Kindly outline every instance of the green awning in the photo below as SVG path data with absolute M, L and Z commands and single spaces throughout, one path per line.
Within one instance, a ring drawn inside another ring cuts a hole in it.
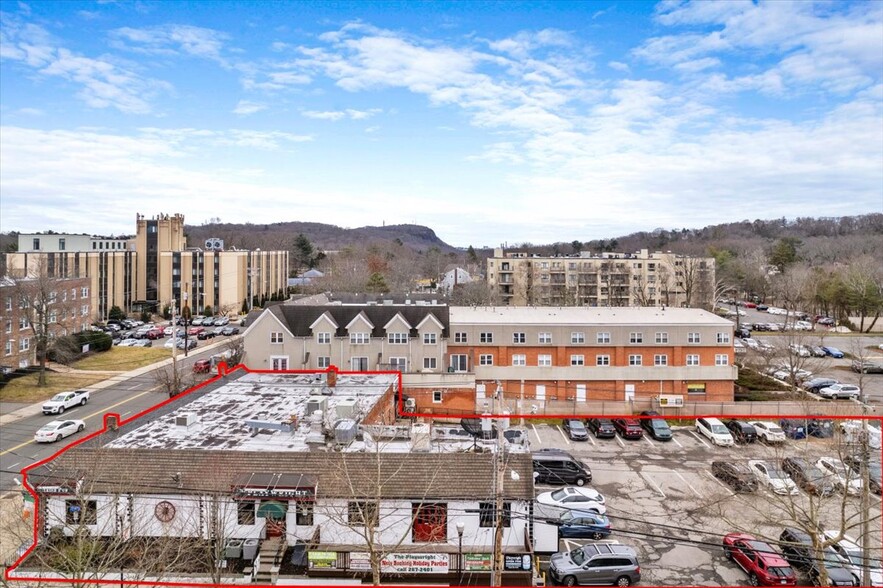
M 288 509 L 286 505 L 278 501 L 262 501 L 258 509 L 258 517 L 260 517 L 277 520 L 285 518 Z

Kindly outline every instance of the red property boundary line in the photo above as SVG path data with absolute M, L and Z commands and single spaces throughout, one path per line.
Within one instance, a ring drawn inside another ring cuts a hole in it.
M 551 415 L 494 414 L 454 415 L 405 412 L 401 372 L 383 371 L 368 371 L 362 372 L 340 371 L 333 364 L 324 370 L 256 370 L 240 364 L 230 369 L 224 361 L 217 365 L 218 375 L 122 421 L 118 413 L 106 413 L 103 417 L 103 427 L 81 439 L 71 442 L 50 456 L 27 466 L 21 470 L 23 486 L 34 500 L 34 514 L 33 543 L 17 560 L 4 571 L 4 579 L 8 581 L 106 585 L 113 586 L 159 586 L 228 588 L 232 586 L 248 586 L 256 588 L 274 588 L 277 584 L 233 583 L 176 582 L 166 581 L 83 579 L 14 576 L 13 571 L 36 549 L 39 538 L 38 495 L 28 482 L 28 472 L 55 459 L 68 450 L 107 432 L 113 419 L 117 428 L 154 411 L 219 380 L 229 374 L 241 369 L 248 373 L 285 374 L 313 374 L 334 372 L 338 375 L 397 375 L 397 416 L 404 417 L 446 418 L 454 419 L 469 418 L 519 418 L 530 419 L 567 418 L 627 418 L 642 419 L 667 417 L 645 417 L 629 414 L 617 415 L 573 414 Z M 816 414 L 810 415 L 772 415 L 761 414 L 739 415 L 719 415 L 710 413 L 668 418 L 680 418 L 693 419 L 709 417 L 737 418 L 759 420 L 826 418 L 834 420 L 868 420 L 881 421 L 882 416 L 858 415 L 849 416 Z M 307 584 L 285 584 L 293 586 L 327 586 L 337 588 L 364 588 L 369 585 L 363 583 L 345 584 L 328 584 L 311 583 Z M 676 587 L 691 588 L 698 585 L 641 585 L 647 588 L 669 588 Z M 427 584 L 394 584 L 399 587 L 415 587 L 425 588 Z M 720 588 L 736 588 L 741 585 L 733 585 Z M 492 588 L 476 585 L 470 585 L 476 588 Z

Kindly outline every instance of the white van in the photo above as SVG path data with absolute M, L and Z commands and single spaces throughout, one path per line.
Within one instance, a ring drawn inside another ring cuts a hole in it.
M 733 446 L 734 440 L 728 429 L 719 419 L 712 417 L 704 417 L 696 420 L 696 431 L 708 438 L 713 444 L 723 446 Z

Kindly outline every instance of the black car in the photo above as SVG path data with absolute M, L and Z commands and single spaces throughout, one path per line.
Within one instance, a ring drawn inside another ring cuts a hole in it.
M 833 438 L 834 430 L 833 420 L 826 418 L 810 418 L 807 422 L 807 434 L 819 438 Z
M 806 424 L 804 420 L 800 419 L 781 419 L 779 425 L 788 438 L 797 440 L 806 438 Z
M 229 336 L 239 334 L 239 329 L 238 327 L 230 326 L 225 326 L 222 330 L 222 334 L 225 336 Z
M 586 421 L 586 424 L 589 430 L 594 434 L 596 438 L 614 438 L 616 435 L 616 430 L 611 419 L 603 418 L 591 418 Z
M 804 390 L 814 393 L 818 393 L 820 389 L 839 383 L 837 380 L 829 378 L 817 377 L 804 382 L 801 386 Z
M 746 464 L 722 461 L 713 461 L 711 466 L 712 474 L 734 488 L 738 492 L 755 492 L 758 488 L 758 483 L 756 478 Z
M 869 486 L 871 491 L 879 495 L 883 492 L 883 481 L 880 480 L 883 475 L 883 469 L 880 461 L 873 461 L 866 458 L 863 460 L 860 455 L 848 455 L 843 458 L 843 462 L 855 472 L 861 474 L 862 462 L 867 463 L 869 474 Z
M 756 310 L 761 311 L 767 311 L 769 307 L 768 306 L 768 305 L 761 303 L 760 303 L 756 305 Z
M 743 339 L 751 337 L 751 332 L 749 328 L 744 326 L 735 330 L 735 336 Z
M 617 431 L 623 438 L 633 440 L 642 438 L 643 432 L 640 424 L 637 419 L 631 418 L 618 418 L 613 420 L 613 424 Z
M 578 419 L 563 419 L 562 424 L 563 431 L 568 435 L 571 440 L 580 441 L 588 441 L 588 431 L 582 421 Z
M 782 460 L 782 469 L 793 479 L 796 484 L 807 492 L 815 495 L 828 496 L 835 492 L 835 488 L 828 476 L 812 463 L 804 458 L 796 457 L 788 457 Z
M 667 423 L 657 411 L 642 411 L 640 414 L 641 418 L 640 423 L 643 428 L 650 436 L 659 441 L 668 441 L 672 439 L 672 432 Z
M 206 330 L 204 330 L 197 334 L 197 338 L 200 340 L 205 340 L 213 338 L 217 335 L 214 331 Z
M 824 550 L 820 561 L 814 552 L 812 538 L 806 532 L 794 528 L 786 527 L 780 535 L 779 542 L 784 557 L 792 566 L 805 569 L 813 585 L 820 585 L 820 564 L 824 566 L 831 586 L 854 586 L 854 579 L 851 573 L 843 564 L 843 560 L 829 547 Z
M 752 425 L 735 419 L 733 419 L 726 422 L 725 424 L 736 442 L 743 444 L 754 443 L 757 439 L 757 433 L 755 429 Z

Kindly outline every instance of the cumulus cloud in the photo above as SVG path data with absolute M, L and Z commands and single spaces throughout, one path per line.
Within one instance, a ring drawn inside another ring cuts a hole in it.
M 208 28 L 177 24 L 167 25 L 145 28 L 122 27 L 109 32 L 113 46 L 139 53 L 157 55 L 168 55 L 185 54 L 214 61 L 224 66 L 228 65 L 227 61 L 222 55 L 224 43 L 228 38 L 227 34 Z
M 267 109 L 267 104 L 259 103 L 248 100 L 240 100 L 232 112 L 238 115 L 250 115 Z

